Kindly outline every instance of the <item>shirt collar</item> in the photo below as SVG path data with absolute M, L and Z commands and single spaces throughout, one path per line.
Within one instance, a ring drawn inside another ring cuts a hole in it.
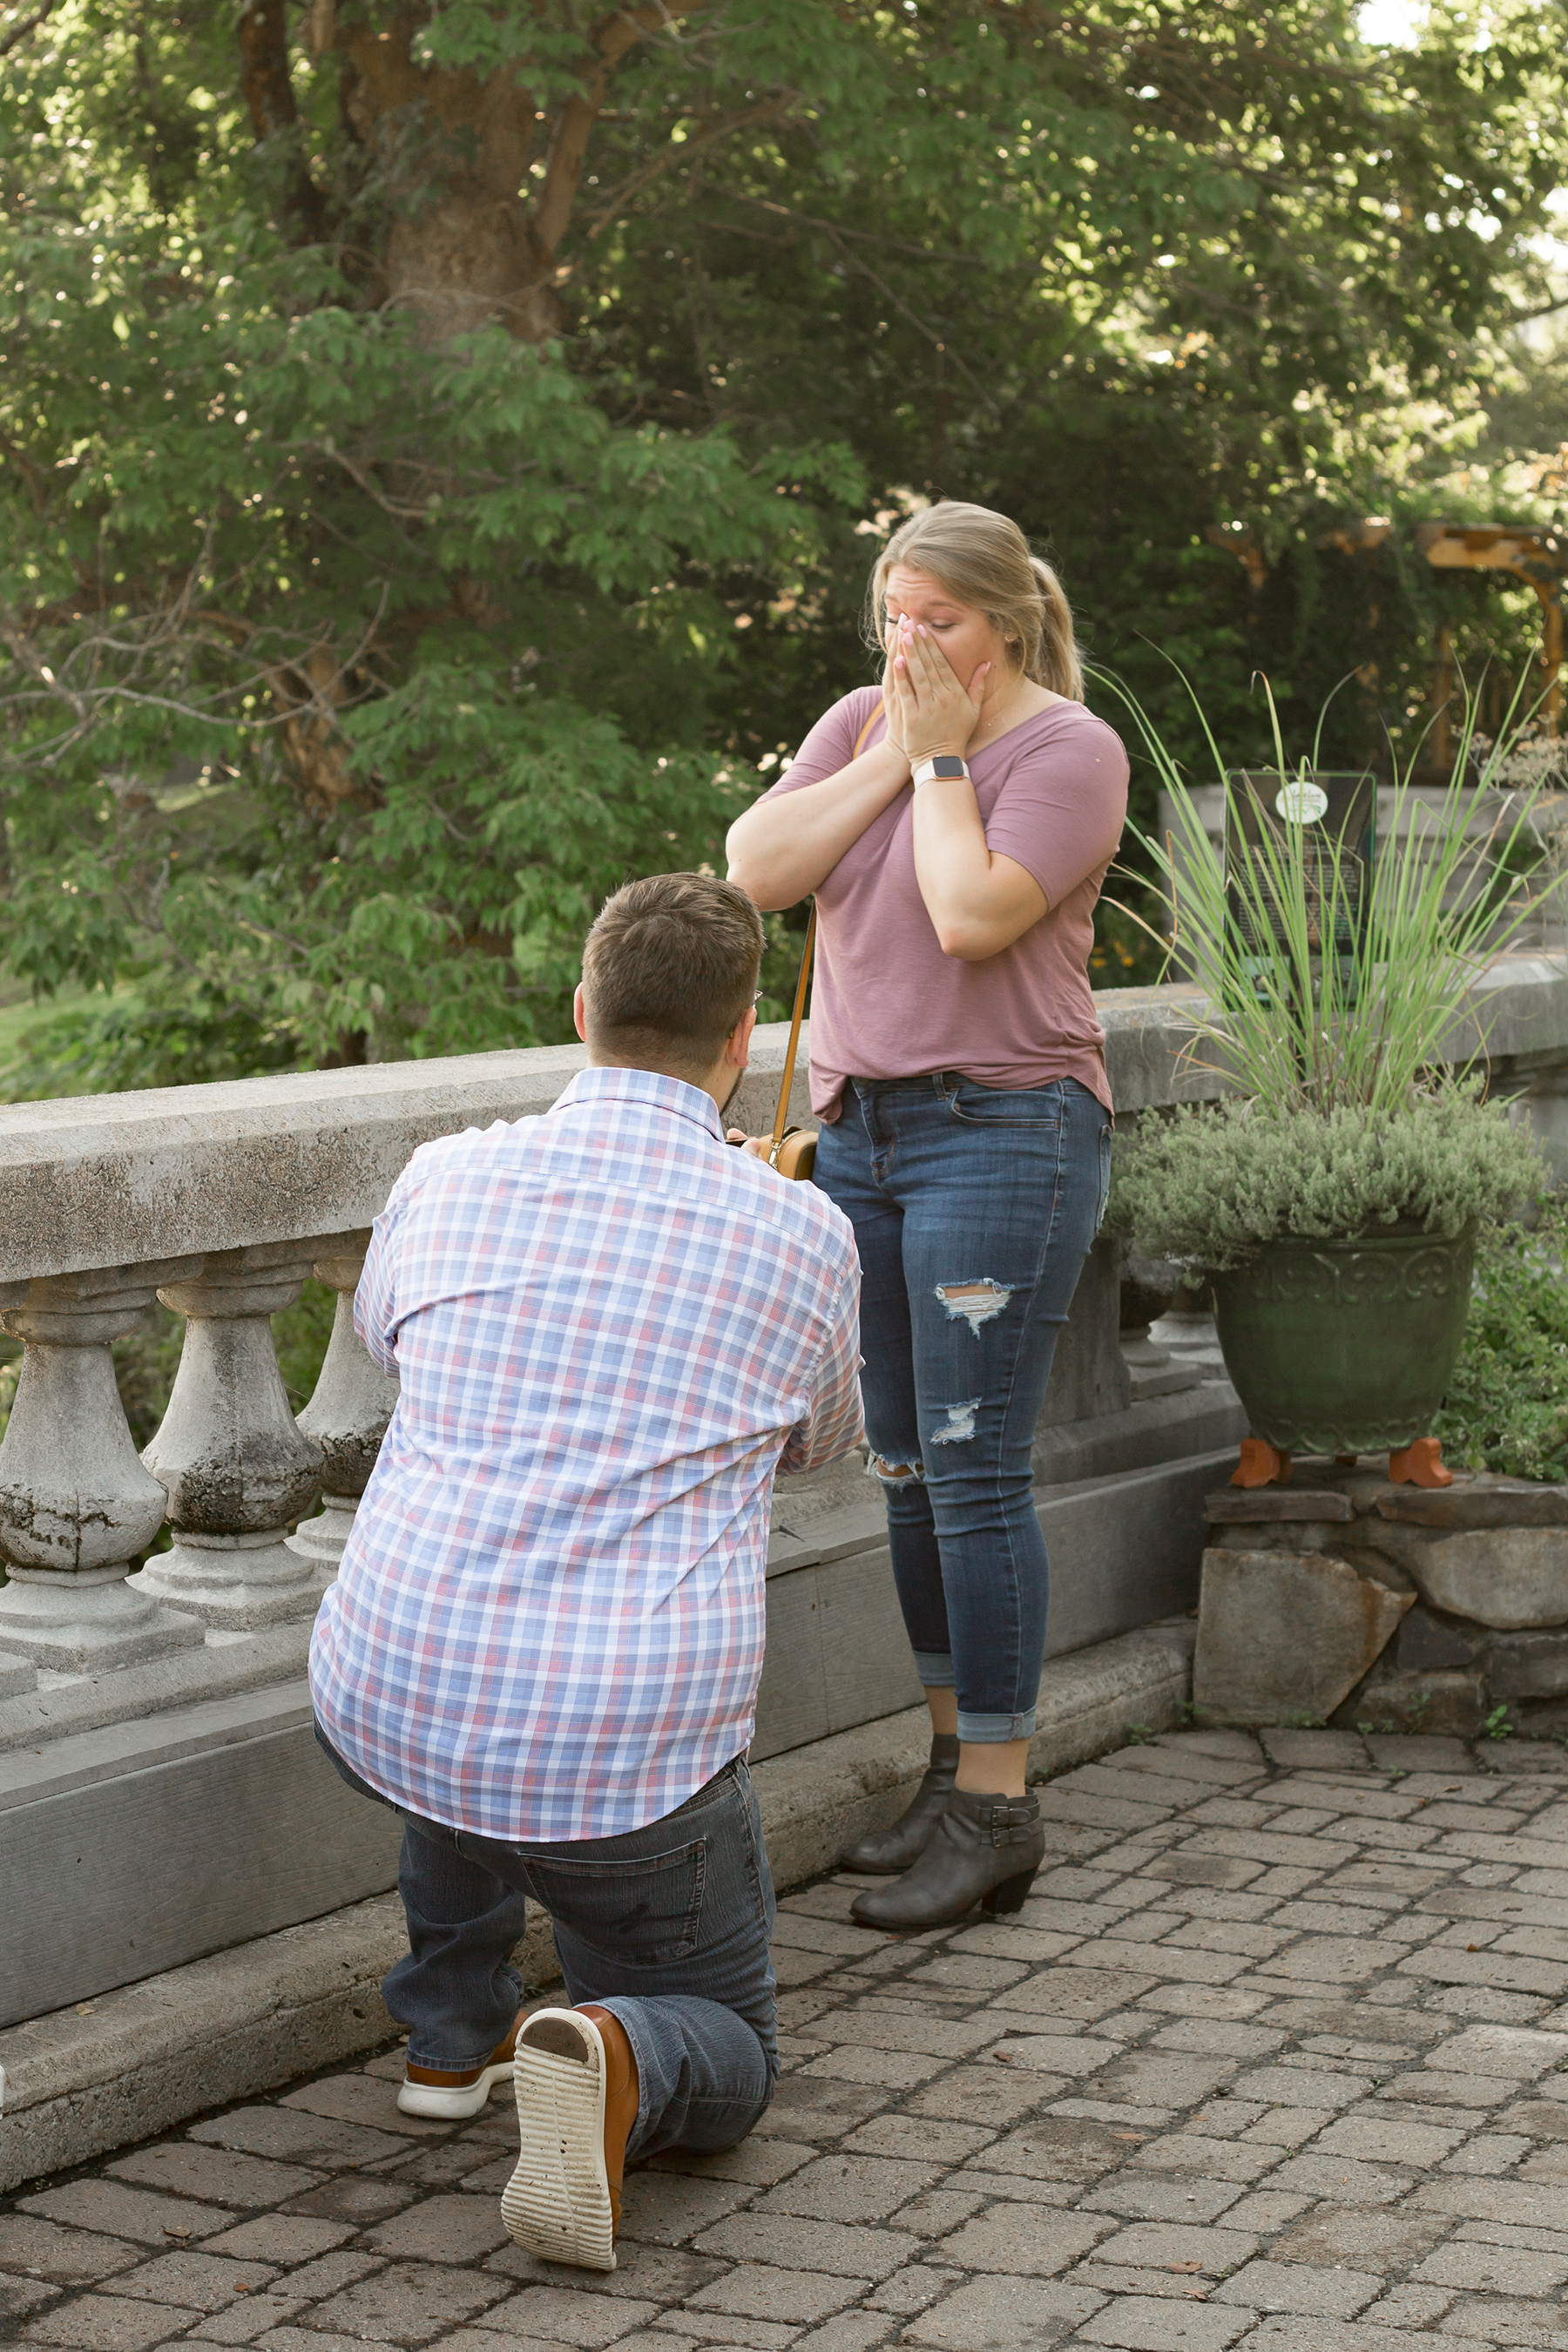
M 726 1140 L 717 1104 L 706 1091 L 680 1079 L 646 1069 L 619 1066 L 594 1066 L 577 1072 L 552 1107 L 552 1111 L 591 1105 L 630 1103 L 673 1113 L 704 1128 L 714 1140 L 721 1144 Z

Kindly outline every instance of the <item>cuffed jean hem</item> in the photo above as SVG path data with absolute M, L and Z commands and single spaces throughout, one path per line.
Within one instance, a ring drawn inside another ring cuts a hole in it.
M 967 1714 L 961 1709 L 957 1716 L 957 1735 L 962 1742 L 978 1744 L 1001 1744 L 1033 1737 L 1037 1725 L 1037 1709 L 1031 1708 L 1026 1712 L 1013 1715 L 996 1714 Z
M 952 1653 L 926 1653 L 916 1651 L 913 1654 L 913 1662 L 921 1685 L 930 1688 L 954 1688 L 957 1682 Z

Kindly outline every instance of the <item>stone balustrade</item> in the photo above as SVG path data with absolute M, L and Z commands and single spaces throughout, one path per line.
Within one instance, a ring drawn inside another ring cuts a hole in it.
M 12 1412 L 0 1451 L 0 1696 L 63 1676 L 74 1681 L 312 1618 L 336 1567 L 396 1401 L 396 1386 L 373 1364 L 353 1330 L 353 1301 L 374 1217 L 414 1149 L 435 1136 L 546 1111 L 584 1056 L 565 1047 L 14 1107 L 0 1111 L 0 1175 L 8 1204 L 0 1237 L 0 1321 L 25 1347 Z M 179 1368 L 163 1423 L 138 1458 L 117 1389 L 110 1344 L 145 1322 L 156 1299 L 185 1320 Z M 297 1300 L 310 1273 L 339 1294 L 332 1335 L 315 1391 L 302 1413 L 292 1414 L 275 1354 L 270 1318 Z M 782 1062 L 784 1030 L 763 1033 L 740 1112 L 760 1125 Z M 169 1548 L 148 1553 L 167 1521 Z M 799 1076 L 795 1115 L 808 1108 Z
M 0 1454 L 0 1670 L 11 1693 L 43 1676 L 82 1677 L 310 1619 L 335 1567 L 395 1401 L 395 1386 L 374 1368 L 353 1330 L 352 1301 L 372 1222 L 413 1150 L 431 1137 L 545 1111 L 583 1059 L 581 1047 L 559 1047 L 12 1107 L 0 1111 L 0 1320 L 26 1351 Z M 1568 977 L 1555 958 L 1502 961 L 1483 978 L 1474 1018 L 1451 1043 L 1458 1057 L 1486 1034 L 1497 1074 L 1548 1130 L 1563 1111 L 1568 1055 Z M 1182 986 L 1108 993 L 1100 1000 L 1119 1106 L 1134 1112 L 1218 1093 L 1224 1080 L 1190 1053 L 1194 991 Z M 110 1345 L 144 1320 L 156 1298 L 184 1319 L 184 1350 L 165 1417 L 139 1459 L 117 1391 Z M 275 1357 L 269 1319 L 297 1298 L 311 1270 L 339 1294 L 332 1339 L 315 1394 L 298 1418 L 290 1412 Z M 753 1129 L 765 1123 L 786 1036 L 783 1024 L 760 1031 L 739 1117 Z M 1092 1362 L 1062 1373 L 1084 1386 L 1087 1413 L 1125 1402 L 1127 1387 L 1095 1402 Z M 808 1115 L 802 1072 L 792 1114 Z M 169 1548 L 148 1551 L 166 1519 Z

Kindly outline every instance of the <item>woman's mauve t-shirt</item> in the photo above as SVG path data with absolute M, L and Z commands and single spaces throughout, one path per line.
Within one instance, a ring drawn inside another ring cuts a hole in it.
M 916 880 L 912 835 L 913 789 L 907 786 L 848 850 L 817 890 L 818 945 L 810 1026 L 811 1094 L 816 1115 L 836 1120 L 845 1077 L 891 1078 L 952 1068 L 992 1088 L 1028 1088 L 1069 1076 L 1113 1108 L 1088 972 L 1095 905 L 1125 820 L 1129 764 L 1118 734 L 1078 702 L 1057 701 L 968 758 L 988 848 L 1024 866 L 1047 895 L 1048 912 L 1008 948 L 978 963 L 943 954 Z M 786 772 L 763 797 L 773 800 L 828 777 L 849 764 L 860 731 L 881 699 L 878 688 L 852 691 L 816 724 Z M 879 713 L 861 751 L 882 740 L 886 721 Z

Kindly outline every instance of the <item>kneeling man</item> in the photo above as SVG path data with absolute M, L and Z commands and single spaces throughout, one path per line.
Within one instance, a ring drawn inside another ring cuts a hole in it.
M 373 1359 L 401 1380 L 401 1399 L 315 1630 L 310 1675 L 321 1741 L 349 1782 L 405 1817 L 400 1881 L 411 1948 L 384 1980 L 388 2011 L 410 2030 L 402 2109 L 447 2119 L 476 2114 L 503 2074 L 516 2083 L 522 2149 L 501 2209 L 514 2240 L 548 2260 L 611 2270 L 623 2163 L 673 2147 L 717 2150 L 739 2141 L 768 2105 L 776 2079 L 772 1881 L 745 1764 L 763 1646 L 765 1546 L 773 1473 L 826 1464 L 858 1443 L 858 1263 L 849 1223 L 810 1183 L 791 1183 L 725 1141 L 720 1113 L 745 1070 L 763 934 L 755 907 L 727 881 L 682 873 L 633 883 L 609 900 L 589 935 L 576 1013 L 590 1060 L 548 1114 L 435 1141 L 416 1150 L 377 1221 L 354 1311 Z M 517 2022 L 524 1989 L 510 1962 L 530 1895 L 549 1911 L 570 2002 Z

